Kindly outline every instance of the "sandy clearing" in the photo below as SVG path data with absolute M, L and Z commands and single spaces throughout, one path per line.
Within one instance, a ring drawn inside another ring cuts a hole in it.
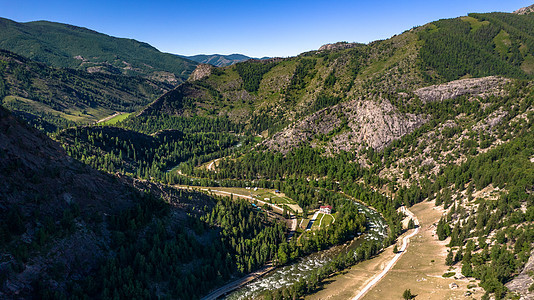
M 440 276 L 449 270 L 444 263 L 447 254 L 446 241 L 438 241 L 436 236 L 434 236 L 435 226 L 442 214 L 442 208 L 434 206 L 434 202 L 424 202 L 415 205 L 409 209 L 418 217 L 420 224 L 420 232 L 410 239 L 410 247 L 388 274 L 361 299 L 370 300 L 401 299 L 404 289 L 411 289 L 412 293 L 417 295 L 417 299 L 480 299 L 483 294 L 482 288 L 471 289 L 472 294 L 469 298 L 464 295 L 468 290 L 467 284 L 477 284 L 466 279 L 458 280 L 454 278 L 444 278 Z M 327 281 L 321 290 L 314 294 L 305 299 L 352 299 L 376 274 L 381 272 L 394 255 L 391 245 L 375 258 L 361 263 Z M 449 285 L 454 282 L 460 287 L 456 289 L 450 289 Z

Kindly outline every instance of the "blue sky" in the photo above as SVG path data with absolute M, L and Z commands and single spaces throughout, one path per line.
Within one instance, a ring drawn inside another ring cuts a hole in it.
M 47 20 L 85 27 L 114 36 L 131 38 L 148 43 L 165 52 L 187 55 L 219 53 L 223 54 L 240 53 L 255 57 L 270 56 L 293 56 L 305 51 L 316 49 L 323 44 L 337 41 L 364 42 L 388 38 L 409 29 L 438 19 L 456 17 L 472 12 L 491 12 L 496 11 L 511 12 L 519 8 L 533 4 L 534 0 L 462 0 L 436 1 L 432 0 L 396 1 L 348 1 L 344 0 L 316 1 L 281 1 L 277 0 L 267 1 L 167 1 L 155 0 L 151 1 L 135 0 L 126 1 L 100 0 L 85 1 L 29 0 L 0 0 L 0 16 L 20 22 Z

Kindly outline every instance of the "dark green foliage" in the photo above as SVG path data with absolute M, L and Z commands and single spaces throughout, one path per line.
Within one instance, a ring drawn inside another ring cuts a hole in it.
M 408 229 L 413 229 L 415 228 L 415 224 L 413 220 L 414 219 L 410 219 L 408 223 Z
M 17 207 L 13 207 L 8 211 L 7 216 L 5 223 L 4 227 L 5 225 L 7 227 L 8 233 L 10 233 L 14 235 L 19 235 L 25 232 L 26 230 L 24 222 L 24 219 L 19 208 Z
M 245 200 L 235 201 L 228 198 L 224 198 L 219 201 L 212 212 L 201 219 L 211 226 L 216 226 L 221 228 L 221 240 L 224 247 L 217 250 L 232 258 L 233 266 L 241 273 L 248 273 L 262 266 L 268 261 L 272 260 L 279 252 L 278 244 L 281 250 L 284 244 L 286 228 L 284 224 L 276 222 L 273 226 L 267 227 L 263 229 L 264 225 L 270 223 L 265 212 L 253 211 L 250 204 Z
M 465 75 L 470 75 L 474 77 L 480 77 L 492 75 L 500 75 L 517 78 L 526 78 L 527 76 L 519 67 L 500 57 L 493 48 L 493 39 L 500 31 L 500 27 L 496 24 L 492 23 L 477 30 L 473 31 L 469 23 L 458 19 L 447 19 L 434 22 L 424 30 L 419 33 L 420 38 L 424 43 L 419 53 L 423 69 L 429 68 L 437 71 L 440 76 L 446 81 L 450 81 L 458 79 Z
M 78 70 L 53 68 L 37 63 L 8 51 L 0 50 L 0 93 L 2 101 L 5 96 L 16 96 L 31 100 L 35 103 L 17 100 L 4 101 L 3 105 L 36 126 L 49 132 L 53 132 L 62 127 L 71 126 L 75 122 L 67 120 L 65 115 L 70 115 L 70 118 L 75 119 L 82 116 L 82 120 L 92 120 L 96 121 L 95 116 L 87 111 L 93 110 L 97 111 L 101 110 L 129 112 L 139 109 L 152 101 L 158 96 L 172 88 L 171 85 L 137 77 L 96 73 L 90 73 Z
M 226 133 L 231 132 L 240 133 L 244 131 L 243 125 L 231 122 L 226 118 L 210 118 L 194 116 L 196 117 L 184 117 L 164 115 L 159 115 L 157 116 L 141 116 L 131 117 L 115 125 L 116 126 L 147 134 L 153 134 L 160 131 L 169 130 L 173 130 L 180 131 L 186 134 L 206 132 L 204 133 L 215 132 Z
M 175 130 L 166 130 L 153 135 L 147 135 L 133 131 L 112 127 L 82 127 L 64 130 L 57 138 L 63 142 L 69 155 L 95 168 L 114 173 L 120 171 L 132 174 L 144 178 L 152 177 L 164 180 L 167 170 L 183 162 L 190 160 L 195 166 L 202 162 L 224 155 L 228 155 L 230 150 L 239 140 L 237 136 L 225 133 L 185 133 Z
M 98 66 L 106 71 L 114 74 L 137 75 L 148 77 L 162 71 L 173 73 L 179 83 L 185 81 L 189 75 L 194 69 L 197 63 L 190 61 L 179 56 L 161 52 L 148 44 L 130 39 L 116 38 L 87 29 L 70 25 L 43 21 L 20 23 L 1 18 L 0 23 L 2 30 L 0 34 L 0 48 L 8 50 L 55 67 L 72 68 L 85 70 L 90 67 Z M 127 64 L 132 65 L 129 69 Z
M 452 250 L 449 250 L 446 258 L 445 263 L 448 266 L 450 266 L 454 264 L 454 259 L 452 258 L 454 258 L 453 254 L 454 254 Z
M 438 237 L 439 240 L 445 240 L 450 234 L 450 227 L 445 221 L 443 218 L 441 218 L 437 225 L 437 229 L 436 230 Z
M 309 111 L 309 113 L 313 113 L 327 107 L 333 106 L 341 102 L 342 98 L 334 96 L 330 96 L 324 93 L 319 93 Z
M 298 101 L 299 96 L 304 90 L 306 86 L 315 76 L 317 72 L 315 69 L 317 62 L 317 58 L 311 58 L 301 57 L 298 61 L 290 82 L 285 92 L 286 96 L 286 101 L 290 104 L 294 104 Z
M 259 89 L 260 85 L 262 79 L 264 74 L 271 70 L 278 63 L 258 61 L 256 62 L 239 63 L 235 65 L 236 70 L 242 78 L 243 82 L 243 87 L 246 91 L 251 92 L 255 92 Z
M 416 297 L 412 294 L 410 289 L 406 289 L 403 293 L 402 297 L 404 298 L 402 299 L 408 300 Z
M 219 198 L 214 206 L 206 207 L 202 217 L 190 215 L 185 224 L 177 224 L 169 218 L 170 206 L 158 198 L 150 194 L 143 194 L 135 206 L 109 218 L 109 227 L 113 238 L 112 245 L 115 254 L 101 265 L 94 275 L 79 282 L 70 282 L 67 292 L 71 297 L 80 298 L 86 297 L 104 299 L 125 298 L 132 299 L 136 298 L 151 299 L 163 298 L 186 299 L 196 299 L 235 275 L 255 270 L 276 254 L 278 246 L 285 240 L 285 224 L 269 221 L 266 214 L 252 209 L 248 202 Z M 40 287 L 37 293 L 40 297 L 58 298 L 60 294 L 52 291 L 47 287 Z M 183 191 L 179 191 L 179 198 L 202 197 L 207 204 L 211 202 L 210 197 L 200 194 Z
M 335 71 L 334 69 L 333 71 L 329 73 L 329 74 L 325 79 L 324 85 L 325 89 L 332 89 L 336 82 Z

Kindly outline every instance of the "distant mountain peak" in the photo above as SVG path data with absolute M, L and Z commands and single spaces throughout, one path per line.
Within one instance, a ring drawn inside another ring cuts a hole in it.
M 514 14 L 525 15 L 526 15 L 530 14 L 534 12 L 534 4 L 532 5 L 518 9 L 519 10 L 514 11 Z
M 181 56 L 183 57 L 202 64 L 207 64 L 218 67 L 223 67 L 231 65 L 252 59 L 259 59 L 240 54 L 229 54 L 231 55 L 213 54 L 208 55 L 206 54 L 199 54 L 201 55 L 187 56 Z M 258 58 L 261 60 L 269 58 L 267 57 L 262 57 L 264 58 Z

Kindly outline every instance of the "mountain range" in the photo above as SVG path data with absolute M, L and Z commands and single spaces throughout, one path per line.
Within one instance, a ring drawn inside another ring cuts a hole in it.
M 216 54 L 208 55 L 200 54 L 202 55 L 184 56 L 183 57 L 199 63 L 208 64 L 218 67 L 223 67 L 231 65 L 239 62 L 243 62 L 252 59 L 258 59 L 250 57 L 240 54 L 234 54 L 226 55 Z M 263 59 L 268 59 L 268 57 L 264 57 Z
M 191 72 L 195 68 L 196 63 L 173 54 L 163 53 L 150 45 L 131 39 L 113 37 L 86 28 L 46 21 L 40 21 L 21 23 L 0 17 L 0 49 L 8 50 L 38 62 L 46 63 L 51 66 L 84 70 L 91 73 L 119 74 L 140 76 L 151 79 L 176 85 L 186 80 Z
M 413 264 L 410 270 L 425 269 L 409 282 L 391 277 L 400 289 L 412 289 L 424 297 L 436 297 L 435 291 L 419 287 L 436 278 L 459 294 L 481 298 L 532 298 L 534 283 L 531 273 L 534 257 L 534 16 L 531 6 L 512 13 L 477 13 L 418 26 L 387 39 L 366 44 L 339 42 L 289 58 L 250 59 L 242 55 L 177 57 L 132 40 L 114 38 L 69 25 L 46 22 L 17 23 L 0 19 L 0 46 L 10 51 L 0 51 L 0 178 L 0 298 L 198 298 L 249 273 L 289 264 L 308 254 L 345 244 L 373 226 L 353 203 L 354 198 L 379 212 L 388 228 L 383 240 L 362 242 L 361 248 L 345 251 L 294 284 L 280 285 L 252 297 L 294 299 L 322 290 L 360 260 L 387 255 L 402 234 L 417 226 L 401 211 L 419 203 L 428 203 L 441 215 L 432 223 L 421 223 L 421 228 L 437 246 L 436 261 Z M 326 204 L 334 209 L 335 220 L 325 227 L 314 225 L 311 216 Z M 136 112 L 112 125 L 87 123 L 116 112 Z M 251 203 L 246 201 L 258 187 L 267 193 Z M 80 46 L 90 40 L 98 47 L 82 54 Z M 269 203 L 279 196 L 282 213 L 277 214 Z M 290 228 L 293 223 L 311 222 L 309 227 Z M 437 266 L 447 266 L 447 273 L 436 274 Z M 73 42 L 67 53 L 65 39 Z M 30 121 L 28 125 L 12 114 Z M 31 126 L 49 133 L 48 137 Z

